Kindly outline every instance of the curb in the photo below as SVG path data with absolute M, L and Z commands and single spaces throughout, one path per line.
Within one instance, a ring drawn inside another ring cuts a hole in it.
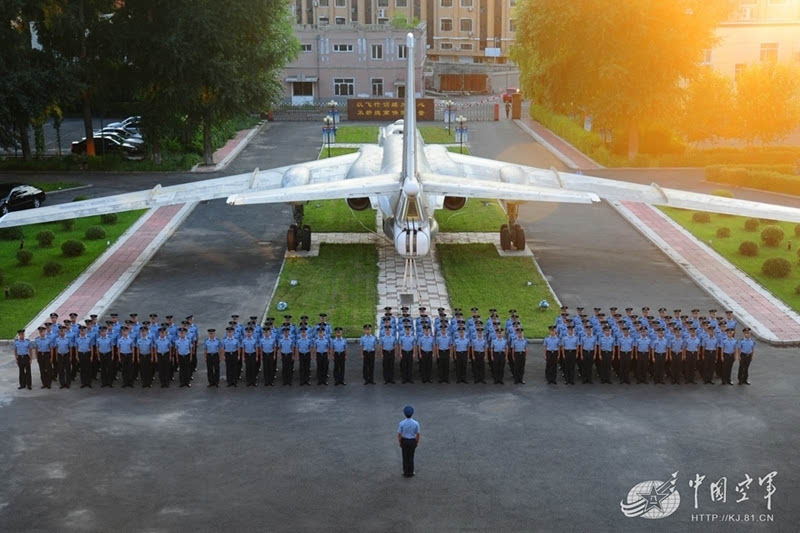
M 45 192 L 47 196 L 66 192 L 70 192 L 89 188 L 93 187 L 93 185 L 89 184 L 90 185 L 85 185 L 63 189 L 56 190 L 48 192 Z
M 576 163 L 566 155 L 557 149 L 550 143 L 524 123 L 521 119 L 514 119 L 514 122 L 522 129 L 542 145 L 556 157 L 573 170 L 578 170 L 584 168 Z M 562 142 L 572 148 L 593 164 L 600 169 L 608 168 L 601 165 L 579 150 L 570 143 L 548 129 L 547 131 Z
M 203 167 L 203 170 L 197 170 L 202 166 L 202 163 L 197 163 L 191 168 L 189 172 L 194 173 L 207 173 L 216 172 L 222 170 L 229 165 L 234 158 L 245 148 L 256 134 L 267 124 L 267 120 L 262 120 L 253 128 L 249 132 L 222 160 L 213 167 L 213 169 L 207 167 Z

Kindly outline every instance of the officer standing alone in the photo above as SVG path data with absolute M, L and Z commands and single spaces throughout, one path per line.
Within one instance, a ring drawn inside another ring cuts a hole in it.
M 406 406 L 403 411 L 406 418 L 399 423 L 397 437 L 398 443 L 402 451 L 403 463 L 403 477 L 412 477 L 415 475 L 414 462 L 415 451 L 420 441 L 420 426 L 418 422 L 412 418 L 414 411 L 412 406 Z
M 749 367 L 754 356 L 755 342 L 751 337 L 751 328 L 745 328 L 742 330 L 744 337 L 739 340 L 738 351 L 737 349 L 739 363 L 738 372 L 738 381 L 739 385 L 750 385 L 749 380 Z

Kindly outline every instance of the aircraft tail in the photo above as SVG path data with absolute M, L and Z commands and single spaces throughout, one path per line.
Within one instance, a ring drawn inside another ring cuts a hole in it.
M 415 90 L 414 60 L 415 58 L 415 42 L 414 35 L 409 32 L 406 39 L 407 53 L 407 68 L 404 123 L 403 130 L 404 141 L 403 146 L 403 178 L 416 177 L 416 113 Z

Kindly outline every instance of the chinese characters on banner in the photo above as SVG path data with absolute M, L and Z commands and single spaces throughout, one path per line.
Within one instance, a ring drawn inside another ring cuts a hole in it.
M 352 121 L 355 120 L 388 120 L 392 121 L 403 118 L 405 114 L 405 103 L 404 99 L 366 99 L 352 98 L 348 100 L 348 119 Z M 428 98 L 416 99 L 416 114 L 417 120 L 430 121 L 434 120 L 434 100 Z

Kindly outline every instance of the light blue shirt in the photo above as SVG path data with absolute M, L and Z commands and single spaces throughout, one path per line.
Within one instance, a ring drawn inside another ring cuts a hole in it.
M 679 336 L 674 338 L 670 342 L 670 348 L 673 353 L 678 353 L 682 351 L 685 343 L 683 339 Z
M 659 354 L 666 354 L 667 348 L 669 345 L 669 341 L 665 337 L 656 338 L 652 344 L 654 351 L 654 353 Z
M 690 336 L 686 337 L 685 341 L 685 346 L 688 352 L 696 352 L 700 345 L 701 339 L 695 335 L 694 337 Z
M 169 352 L 171 348 L 172 344 L 172 340 L 167 336 L 163 337 L 159 336 L 155 341 L 157 352 L 165 354 Z
M 297 338 L 296 343 L 295 343 L 300 354 L 306 354 L 310 353 L 311 344 L 312 342 L 310 338 L 301 336 Z
M 76 348 L 79 353 L 90 353 L 94 343 L 92 338 L 88 336 L 77 336 L 75 339 L 75 344 Z
M 472 339 L 472 344 L 474 353 L 479 354 L 477 353 L 483 354 L 486 348 L 487 344 L 486 338 L 483 336 L 479 337 L 477 336 Z
M 393 350 L 395 345 L 396 341 L 395 337 L 391 334 L 387 335 L 385 333 L 380 336 L 380 341 L 382 349 L 385 351 Z
M 143 338 L 140 336 L 137 340 L 137 347 L 140 353 L 150 353 L 153 345 L 152 340 L 148 337 Z
M 403 333 L 405 334 L 401 334 L 399 339 L 400 341 L 402 351 L 412 351 L 416 343 L 416 336 L 412 333 L 407 334 Z
M 185 338 L 180 338 L 176 339 L 174 343 L 177 351 L 178 355 L 185 357 L 191 355 L 192 341 L 187 337 Z
M 230 337 L 226 336 L 223 340 L 222 343 L 225 352 L 238 352 L 238 350 L 241 345 L 240 341 L 234 336 Z
M 272 336 L 264 335 L 260 341 L 260 345 L 264 353 L 272 354 L 274 351 L 276 343 L 276 339 Z
M 68 354 L 73 346 L 73 340 L 69 337 L 61 337 L 60 335 L 54 340 L 54 345 L 58 354 Z
M 359 343 L 363 350 L 364 351 L 374 351 L 375 349 L 377 338 L 373 335 L 365 335 L 367 334 L 361 336 Z
M 220 340 L 215 337 L 214 339 L 208 338 L 204 341 L 204 346 L 208 354 L 218 354 L 222 344 Z
M 419 337 L 418 342 L 421 350 L 425 352 L 433 352 L 433 347 L 435 343 L 435 337 L 429 334 L 427 335 L 423 334 Z
M 470 339 L 467 337 L 461 338 L 460 336 L 453 339 L 452 343 L 457 353 L 458 352 L 466 352 L 470 345 Z
M 106 336 L 100 335 L 96 340 L 96 345 L 99 352 L 103 354 L 107 354 L 111 352 L 114 345 L 114 340 L 106 334 Z
M 735 353 L 735 350 L 739 342 L 734 338 L 726 338 L 721 342 L 722 350 L 723 348 L 723 353 L 731 355 Z
M 576 350 L 580 340 L 578 336 L 573 334 L 574 335 L 565 335 L 562 339 L 562 345 L 565 350 Z
M 14 342 L 14 346 L 17 351 L 17 355 L 20 356 L 29 355 L 30 352 L 31 342 L 28 338 L 21 340 L 17 338 Z
M 246 337 L 242 339 L 241 344 L 243 348 L 245 353 L 250 354 L 255 354 L 259 345 L 259 341 L 254 337 Z
M 507 345 L 507 341 L 504 337 L 499 337 L 492 342 L 492 349 L 495 351 L 502 351 L 506 349 Z
M 646 336 L 644 337 L 639 336 L 635 341 L 635 345 L 638 351 L 643 353 L 648 352 L 651 346 L 651 342 L 650 338 Z
M 600 336 L 598 340 L 600 346 L 600 350 L 608 352 L 608 351 L 612 351 L 616 343 L 616 339 L 611 335 L 607 335 L 603 334 L 605 335 Z
M 436 338 L 436 343 L 440 351 L 441 350 L 449 350 L 451 343 L 451 338 L 446 335 L 439 334 Z
M 527 347 L 527 342 L 524 337 L 520 335 L 519 337 L 514 339 L 511 344 L 515 352 L 522 352 L 526 351 Z
M 46 336 L 44 337 L 38 337 L 34 340 L 34 344 L 36 348 L 37 352 L 41 354 L 45 352 L 49 352 L 52 345 L 51 339 Z
M 420 426 L 418 422 L 412 418 L 406 418 L 399 423 L 398 432 L 401 438 L 408 439 L 415 439 L 420 432 Z
M 347 339 L 343 337 L 342 338 L 334 337 L 331 340 L 331 344 L 334 352 L 342 353 L 346 352 Z
M 741 354 L 748 355 L 752 354 L 754 350 L 755 344 L 755 340 L 751 338 L 743 338 L 739 340 L 739 347 Z
M 130 337 L 120 337 L 117 342 L 117 345 L 121 354 L 132 354 L 134 344 L 134 340 Z
M 292 354 L 295 345 L 294 340 L 291 336 L 288 337 L 282 336 L 277 340 L 281 353 L 287 355 Z
M 581 342 L 582 347 L 584 351 L 593 351 L 597 343 L 597 338 L 592 335 L 585 335 Z
M 561 339 L 557 336 L 551 336 L 544 337 L 543 343 L 546 351 L 557 351 L 561 345 Z
M 314 344 L 317 354 L 327 354 L 328 349 L 330 345 L 330 343 L 327 337 L 323 336 L 323 338 L 319 338 L 317 335 L 314 339 Z

